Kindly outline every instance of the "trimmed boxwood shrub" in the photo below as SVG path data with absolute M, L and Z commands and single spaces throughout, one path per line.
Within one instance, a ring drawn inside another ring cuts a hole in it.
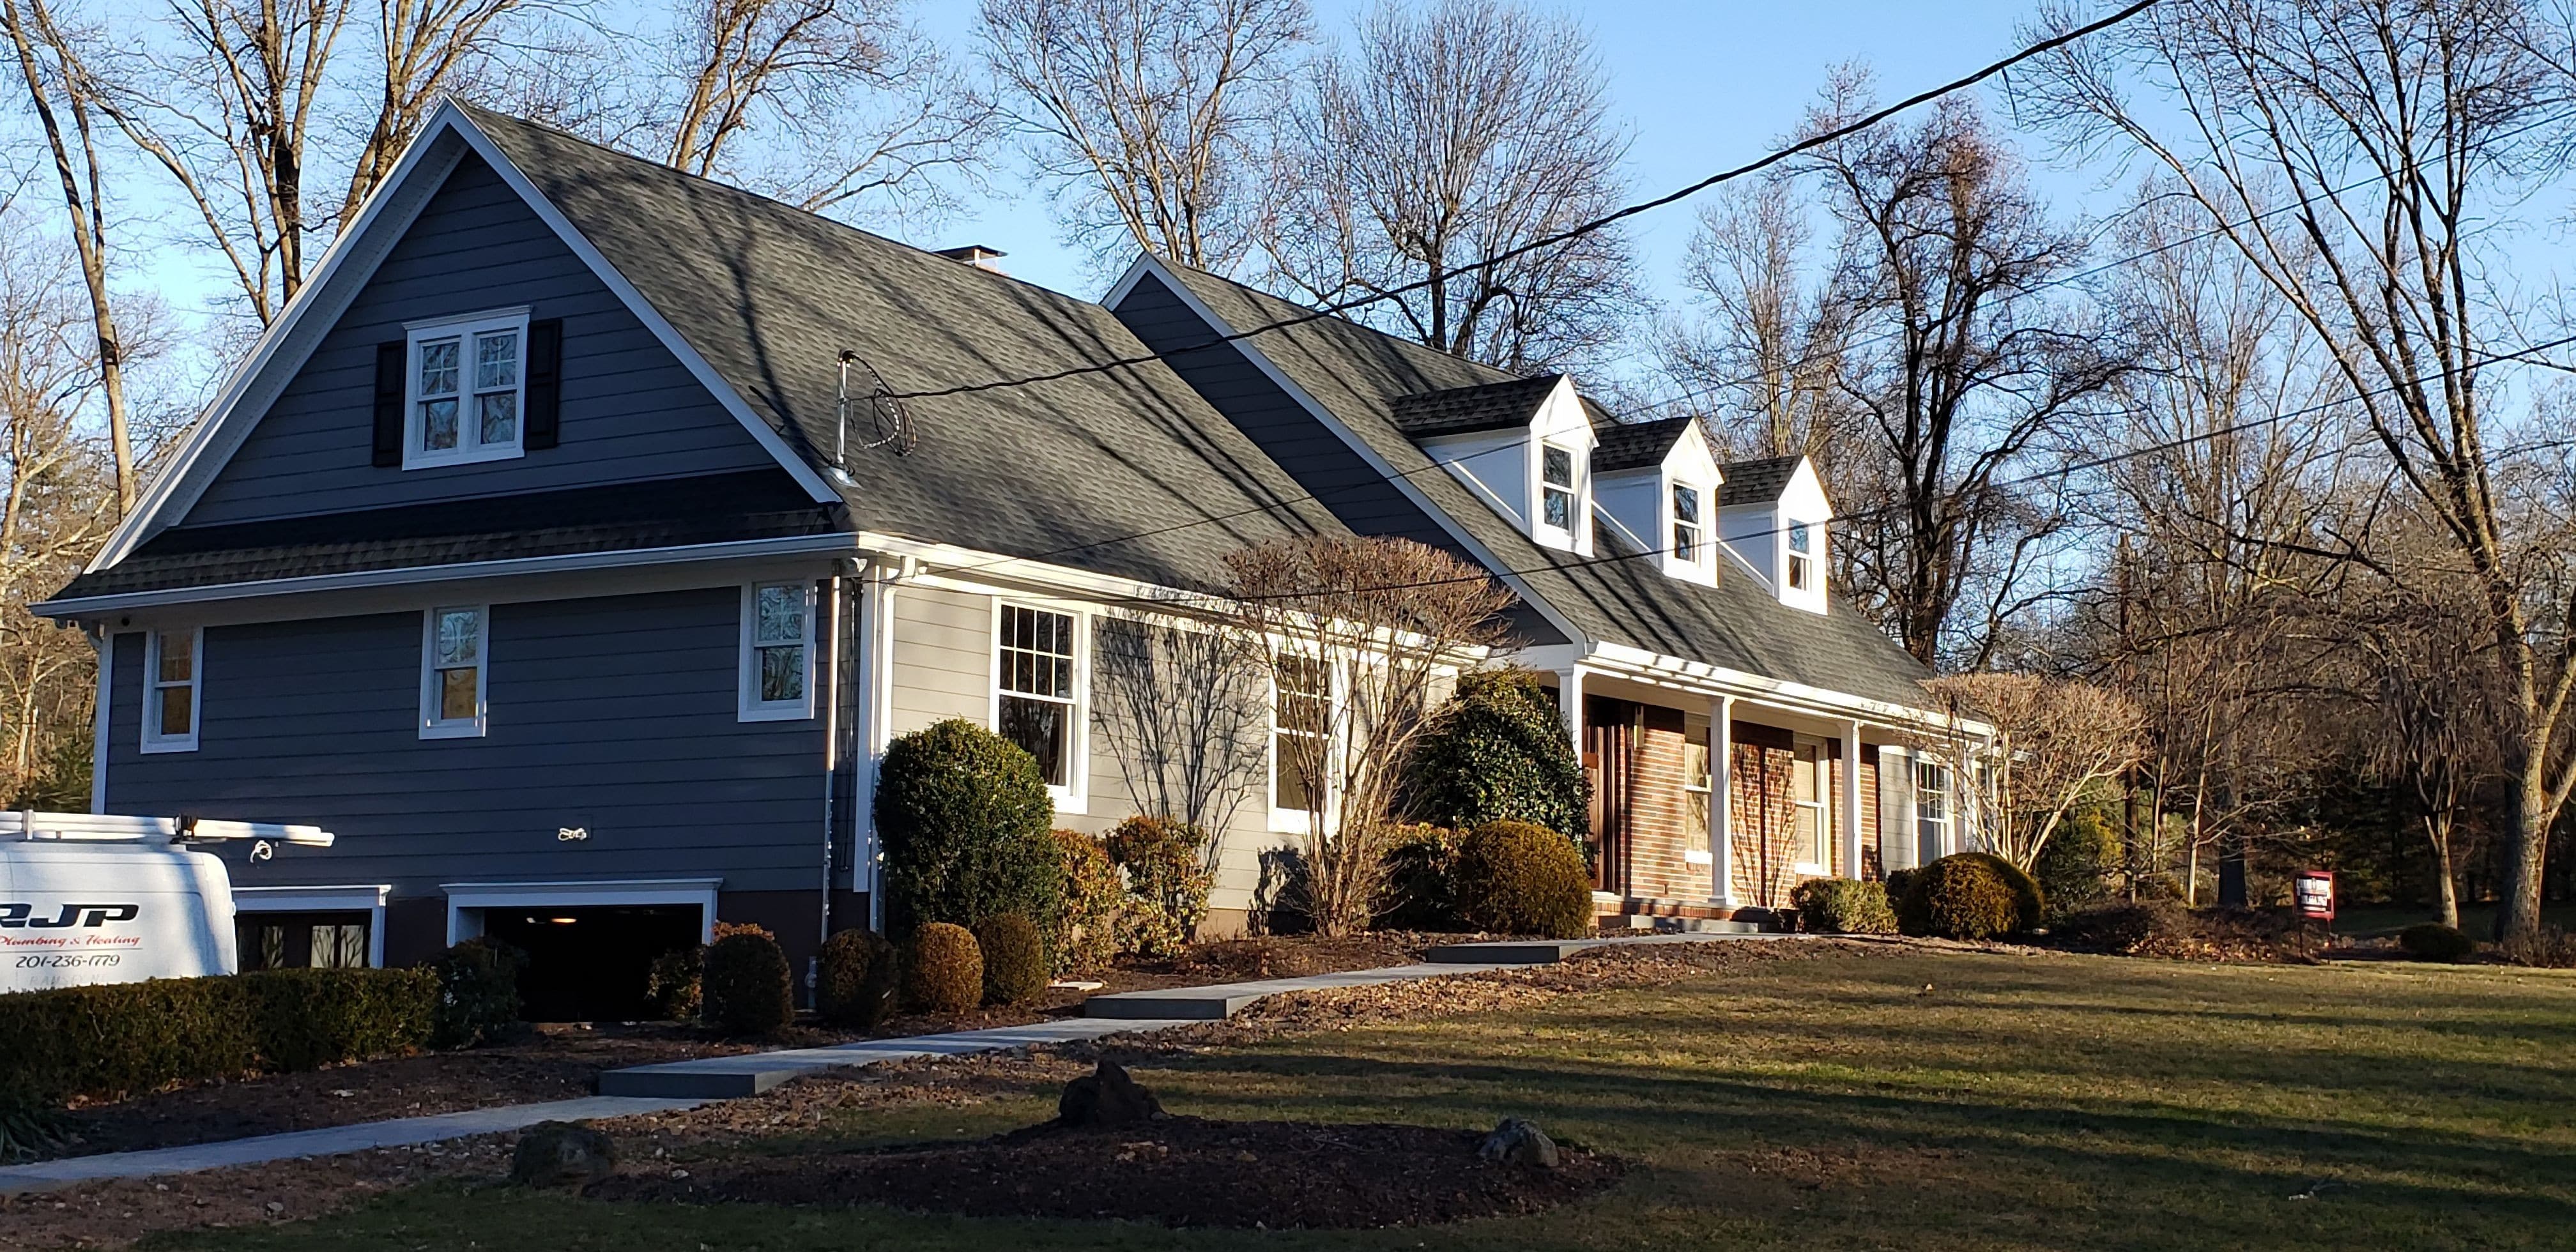
M 1986 865 L 2002 880 L 2013 895 L 2015 907 L 2015 924 L 2010 928 L 2014 931 L 2027 931 L 2040 928 L 2046 916 L 2046 898 L 2042 887 L 2034 876 L 2003 857 L 1983 852 L 1965 852 L 1954 856 L 1972 859 Z
M 1462 841 L 1460 833 L 1443 827 L 1416 825 L 1390 832 L 1391 846 L 1385 856 L 1386 868 L 1380 906 L 1380 924 L 1410 929 L 1433 930 L 1454 928 L 1460 924 L 1454 878 L 1458 852 Z
M 2457 963 L 2473 955 L 2476 949 L 2476 942 L 2457 928 L 2429 922 L 2407 926 L 2398 936 L 2399 946 L 2413 959 L 2423 961 Z
M 998 914 L 977 923 L 972 930 L 982 957 L 983 999 L 993 1005 L 1008 1005 L 1042 995 L 1050 978 L 1042 938 L 1034 923 L 1019 914 Z
M 1063 911 L 1061 856 L 1051 835 L 1053 805 L 1033 758 L 1014 744 L 964 719 L 950 719 L 893 740 L 881 765 L 874 805 L 883 847 L 891 924 L 898 935 L 933 921 L 967 925 L 997 913 L 1018 912 L 1050 928 Z
M 1590 878 L 1581 851 L 1567 835 L 1526 822 L 1500 821 L 1471 830 L 1460 847 L 1453 879 L 1460 913 L 1469 924 L 1483 930 L 1558 938 L 1580 938 L 1594 931 Z
M 1052 971 L 1059 975 L 1089 974 L 1107 969 L 1117 955 L 1124 888 L 1120 872 L 1099 839 L 1076 831 L 1058 829 L 1051 833 L 1057 847 L 1064 905 L 1048 946 Z
M 701 987 L 703 1019 L 730 1035 L 766 1034 L 794 1023 L 793 974 L 779 943 L 763 928 L 744 926 L 731 928 L 707 948 Z
M 646 997 L 662 1020 L 678 1022 L 693 1021 L 699 1017 L 702 1009 L 702 981 L 706 950 L 702 944 L 662 952 L 647 966 Z
M 1420 821 L 1465 829 L 1505 820 L 1529 822 L 1578 841 L 1588 832 L 1590 785 L 1567 735 L 1564 718 L 1532 670 L 1513 668 L 1465 673 L 1407 762 L 1402 809 Z
M 463 1048 L 510 1037 L 519 1030 L 521 1006 L 516 979 L 527 963 L 526 955 L 508 944 L 481 936 L 453 945 L 432 964 L 442 990 L 431 1044 L 442 1049 Z
M 53 1105 L 74 1096 L 115 1097 L 177 1082 L 236 1077 L 246 1073 L 303 1070 L 337 1062 L 412 1051 L 427 1045 L 441 997 L 437 976 L 426 969 L 269 970 L 250 974 L 48 989 L 0 997 L 0 1104 Z
M 859 928 L 837 932 L 824 942 L 818 961 L 817 1007 L 825 1021 L 839 1026 L 874 1029 L 899 1007 L 900 965 L 896 948 L 874 932 Z
M 1210 880 L 1203 863 L 1208 839 L 1198 827 L 1177 819 L 1140 815 L 1121 821 L 1105 839 L 1107 854 L 1124 874 L 1126 894 L 1122 910 L 1122 949 L 1150 957 L 1167 958 L 1181 954 L 1205 915 Z
M 923 925 L 914 933 L 903 960 L 905 998 L 913 1007 L 931 1012 L 964 1013 L 980 1005 L 984 989 L 984 960 L 973 932 L 954 924 L 934 922 Z
M 1899 912 L 1900 926 L 1906 934 L 1978 941 L 2017 930 L 2021 914 L 2020 896 L 1993 864 L 1994 858 L 1973 854 L 1958 854 L 1938 859 L 1915 874 Z
M 1792 890 L 1791 903 L 1797 911 L 1801 929 L 1825 933 L 1868 934 L 1892 934 L 1898 931 L 1898 921 L 1889 901 L 1884 883 L 1834 878 L 1818 878 L 1802 881 Z

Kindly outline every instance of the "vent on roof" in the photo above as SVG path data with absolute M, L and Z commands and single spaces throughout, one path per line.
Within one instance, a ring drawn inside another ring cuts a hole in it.
M 935 254 L 976 268 L 999 274 L 1004 272 L 997 261 L 1008 253 L 982 245 L 966 245 L 937 250 Z

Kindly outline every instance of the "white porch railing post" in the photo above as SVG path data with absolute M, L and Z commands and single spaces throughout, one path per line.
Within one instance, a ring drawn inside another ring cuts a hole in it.
M 1842 748 L 1840 838 L 1843 876 L 1854 879 L 1862 877 L 1860 764 L 1861 760 L 1860 723 L 1852 720 L 1844 728 Z
M 1578 665 L 1557 671 L 1560 711 L 1565 719 L 1572 749 L 1579 763 L 1584 750 L 1583 719 L 1583 670 Z
M 1712 875 L 1711 900 L 1716 906 L 1731 908 L 1737 905 L 1732 862 L 1731 819 L 1731 714 L 1734 697 L 1720 694 L 1710 702 L 1710 722 L 1708 834 Z

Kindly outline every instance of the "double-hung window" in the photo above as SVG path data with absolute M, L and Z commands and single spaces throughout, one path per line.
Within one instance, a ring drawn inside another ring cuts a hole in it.
M 1275 826 L 1304 828 L 1320 805 L 1319 786 L 1330 785 L 1331 670 L 1316 658 L 1291 656 L 1280 658 L 1274 670 L 1271 800 Z
M 420 736 L 425 739 L 483 736 L 486 729 L 489 611 L 486 606 L 435 607 L 425 614 L 424 625 Z
M 147 636 L 141 752 L 193 751 L 198 747 L 203 630 L 192 628 L 154 630 Z
M 753 584 L 744 589 L 741 626 L 738 716 L 741 721 L 791 720 L 811 717 L 813 710 L 810 660 L 813 636 L 813 585 L 809 580 Z
M 522 454 L 528 313 L 523 308 L 408 327 L 405 468 L 516 457 Z
M 1676 483 L 1672 485 L 1672 528 L 1671 555 L 1675 560 L 1688 564 L 1697 564 L 1701 561 L 1702 531 L 1699 488 L 1688 484 Z
M 1571 533 L 1575 528 L 1578 510 L 1576 454 L 1572 449 L 1552 443 L 1542 445 L 1541 503 L 1540 516 L 1545 526 Z
M 1807 590 L 1812 584 L 1812 538 L 1810 526 L 1805 522 L 1790 523 L 1787 529 L 1787 585 L 1792 590 Z
M 1950 845 L 1950 770 L 1937 762 L 1918 760 L 1915 764 L 1915 808 L 1918 848 L 1926 862 L 1946 853 Z
M 1710 863 L 1712 849 L 1709 840 L 1712 797 L 1711 740 L 1709 732 L 1704 729 L 1685 736 L 1683 780 L 1687 816 L 1684 834 L 1684 859 L 1687 864 L 1702 865 Z
M 1792 769 L 1792 789 L 1796 812 L 1792 855 L 1799 872 L 1820 874 L 1831 872 L 1831 827 L 1829 789 L 1831 770 L 1823 743 L 1802 740 L 1796 744 Z
M 1079 738 L 1078 620 L 1074 614 L 1002 603 L 997 618 L 995 729 L 1002 737 L 1026 750 L 1037 762 L 1042 779 L 1062 798 L 1074 788 Z

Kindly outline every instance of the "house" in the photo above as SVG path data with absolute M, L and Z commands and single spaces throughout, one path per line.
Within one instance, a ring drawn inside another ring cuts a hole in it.
M 1602 913 L 1712 917 L 1777 902 L 1797 875 L 1874 873 L 1950 849 L 1943 771 L 1918 755 L 1944 732 L 1916 685 L 1925 672 L 1824 587 L 1832 511 L 1804 462 L 1725 466 L 1695 423 L 1615 424 L 1565 377 L 1513 378 L 1146 257 L 1096 304 L 995 273 L 988 249 L 935 255 L 504 116 L 444 104 L 92 565 L 40 609 L 89 629 L 101 652 L 95 808 L 325 824 L 341 837 L 328 856 L 232 861 L 253 963 L 415 962 L 471 935 L 500 935 L 532 952 L 528 997 L 553 1017 L 634 1013 L 652 954 L 707 938 L 717 918 L 767 925 L 800 965 L 832 930 L 874 923 L 873 762 L 893 736 L 954 716 L 998 727 L 1037 757 L 1065 827 L 1096 832 L 1137 811 L 1135 770 L 1114 750 L 1094 688 L 1101 650 L 1140 607 L 1203 604 L 1231 549 L 1295 536 L 1404 535 L 1484 565 L 1516 591 L 1514 658 L 1549 674 L 1595 781 Z M 1224 825 L 1214 924 L 1247 924 L 1269 851 L 1298 838 L 1265 768 L 1250 769 Z

